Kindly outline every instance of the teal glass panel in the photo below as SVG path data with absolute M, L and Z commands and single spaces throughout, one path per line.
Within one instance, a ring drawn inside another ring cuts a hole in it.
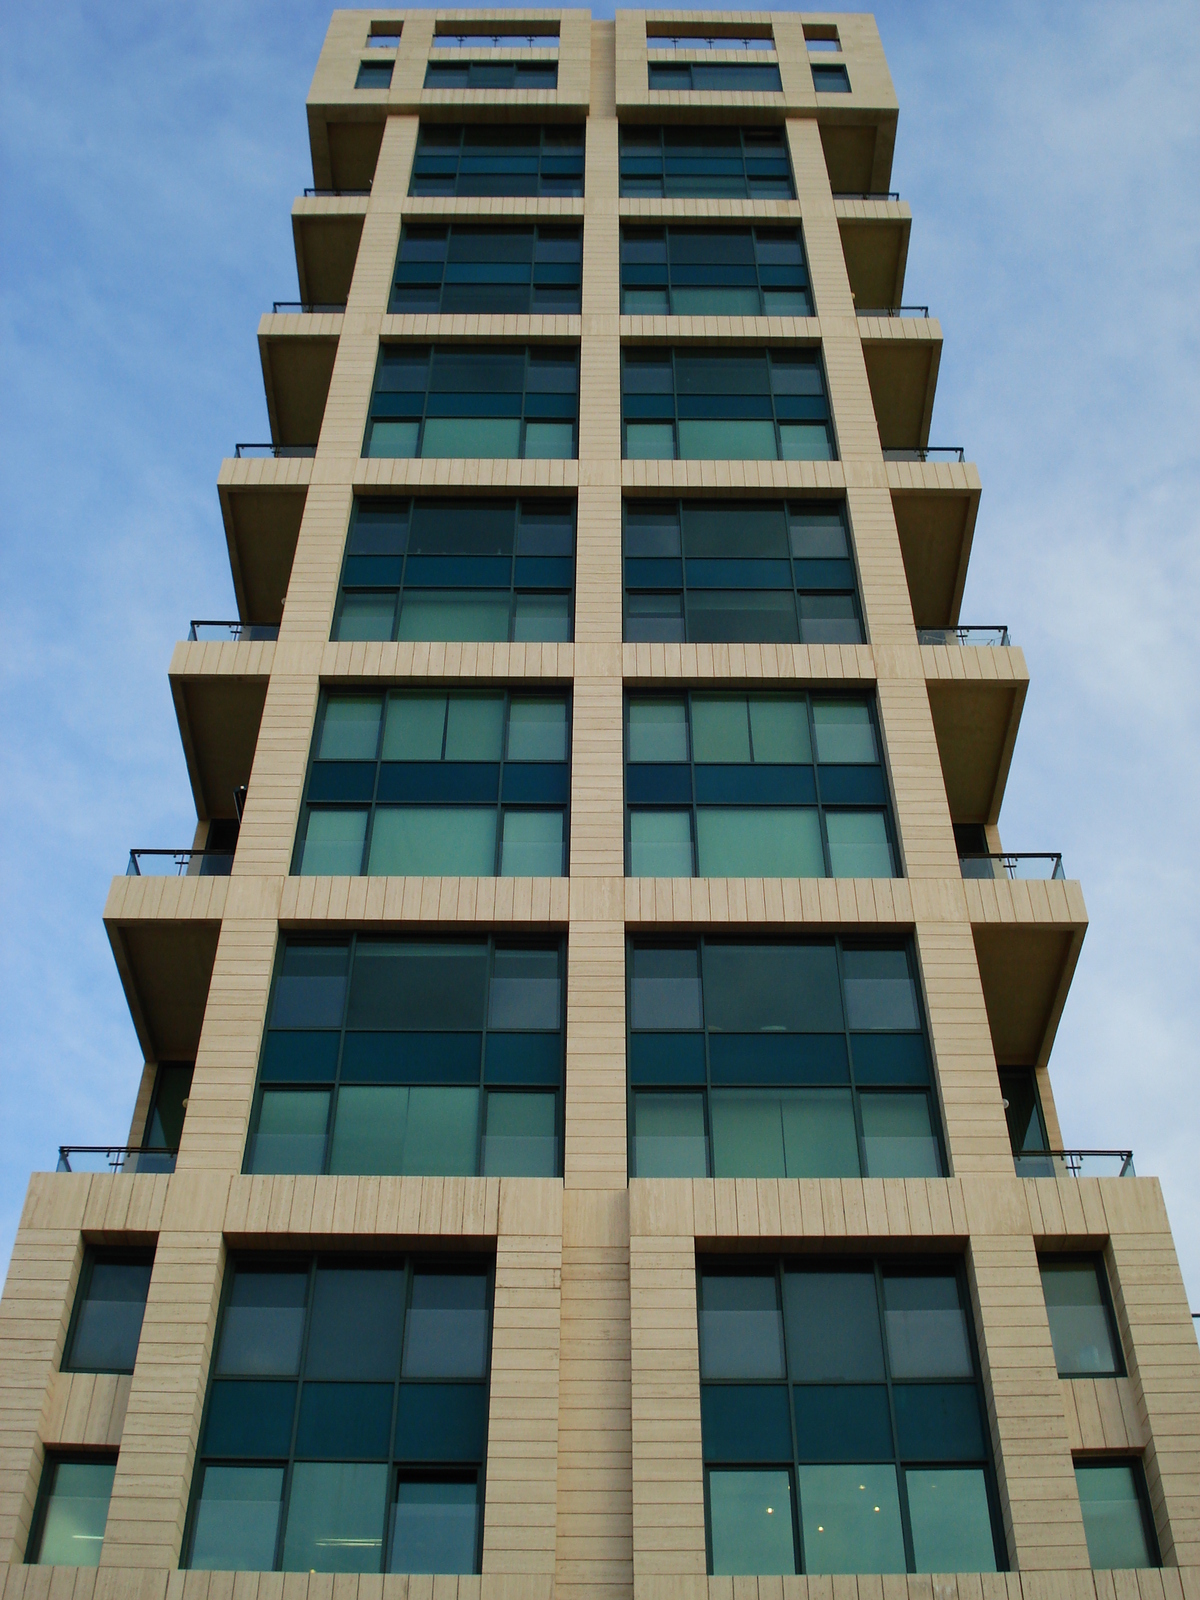
M 800 1460 L 811 1463 L 835 1463 L 892 1460 L 894 1453 L 887 1387 L 883 1384 L 848 1384 L 818 1385 L 805 1383 L 796 1385 L 792 1392 L 798 1453 Z
M 679 459 L 777 459 L 777 451 L 774 424 L 765 420 L 737 420 L 731 419 L 711 420 L 679 419 Z
M 204 1433 L 204 1450 L 212 1457 L 234 1460 L 275 1459 L 286 1457 L 292 1436 L 297 1387 L 294 1382 L 249 1380 L 236 1382 L 218 1382 L 212 1387 Z
M 711 1471 L 709 1475 L 712 1574 L 794 1574 L 797 1570 L 792 1517 L 790 1475 L 785 1471 Z
M 274 1566 L 284 1471 L 284 1467 L 254 1467 L 206 1466 L 196 1510 L 189 1566 L 193 1569 L 231 1571 L 271 1571 Z
M 757 316 L 761 313 L 759 293 L 756 288 L 711 286 L 701 287 L 673 288 L 671 292 L 671 314 L 678 316 Z
M 920 1026 L 915 985 L 910 974 L 907 956 L 902 949 L 865 950 L 849 948 L 844 951 L 843 962 L 848 1026 L 853 1031 L 916 1031 Z
M 504 812 L 500 870 L 500 876 L 558 877 L 563 875 L 563 849 L 564 817 L 561 811 L 520 811 L 509 809 Z
M 386 1463 L 297 1462 L 293 1469 L 282 1565 L 284 1571 L 319 1572 L 376 1572 L 380 1570 L 388 1472 Z
M 526 425 L 524 457 L 528 459 L 571 459 L 575 457 L 574 426 L 569 422 L 528 421 Z
M 376 810 L 367 871 L 369 875 L 492 876 L 495 870 L 496 813 L 493 808 L 467 807 L 395 807 Z
M 753 756 L 756 764 L 808 764 L 812 759 L 806 702 L 800 697 L 751 697 L 749 701 L 749 715 L 753 739 Z
M 402 694 L 389 697 L 382 747 L 382 760 L 387 761 L 411 761 L 432 762 L 441 760 L 446 716 L 446 695 L 428 695 Z
M 792 553 L 797 559 L 843 559 L 849 555 L 845 525 L 839 509 L 801 502 L 792 504 L 789 510 L 789 522 Z
M 397 636 L 400 640 L 457 641 L 508 641 L 510 597 L 505 592 L 436 591 L 408 590 L 403 595 Z M 389 632 L 362 636 L 391 638 L 389 616 Z
M 376 640 L 391 641 L 395 614 L 395 596 L 391 594 L 346 594 L 332 636 L 338 641 Z
M 1058 1262 L 1043 1260 L 1039 1265 L 1057 1368 L 1060 1378 L 1120 1374 L 1121 1368 L 1117 1349 L 1114 1343 L 1110 1318 L 1101 1289 L 1097 1265 L 1093 1262 Z
M 95 1567 L 99 1564 L 115 1470 L 116 1461 L 60 1462 L 49 1465 L 53 1478 L 45 1509 L 37 1564 L 75 1567 Z
M 633 1029 L 695 1030 L 702 1027 L 702 1002 L 698 948 L 693 944 L 681 948 L 635 947 L 632 953 L 631 1000 L 631 1025 Z
M 858 1177 L 860 1173 L 858 1143 L 850 1091 L 834 1089 L 813 1089 L 788 1093 L 781 1097 L 785 1176 L 792 1178 Z
M 631 701 L 628 708 L 628 741 L 630 762 L 672 763 L 688 761 L 688 746 L 686 705 L 682 698 L 658 700 L 642 699 Z
M 816 733 L 817 761 L 824 764 L 876 764 L 879 758 L 869 707 L 862 701 L 813 699 L 813 716 Z
M 379 696 L 330 696 L 326 704 L 315 757 L 325 760 L 375 760 L 382 703 Z
M 392 1509 L 387 1571 L 399 1573 L 471 1573 L 475 1571 L 478 1536 L 478 1495 L 475 1481 L 415 1481 L 400 1479 Z
M 556 1095 L 552 1093 L 507 1092 L 489 1092 L 487 1096 L 482 1169 L 486 1176 L 554 1177 L 557 1173 Z
M 219 1375 L 291 1377 L 298 1374 L 303 1333 L 308 1275 L 302 1271 L 277 1272 L 243 1269 L 236 1272 L 224 1314 L 216 1369 Z
M 300 875 L 357 875 L 361 873 L 368 814 L 365 810 L 320 809 L 310 811 L 302 851 Z
M 705 1000 L 710 1028 L 727 1032 L 840 1032 L 843 1027 L 836 955 L 833 943 L 795 945 L 723 943 L 707 943 L 705 950 Z
M 915 1571 L 944 1573 L 996 1571 L 996 1558 L 985 1476 L 982 1469 L 941 1469 L 909 1469 L 905 1474 L 913 1546 Z
M 704 1272 L 702 1280 L 699 1326 L 702 1379 L 782 1379 L 785 1375 L 782 1315 L 778 1308 L 774 1273 L 729 1274 Z
M 789 1366 L 794 1381 L 818 1383 L 882 1381 L 885 1373 L 874 1275 L 870 1272 L 788 1271 L 784 1277 L 784 1300 Z
M 792 316 L 803 317 L 812 315 L 812 305 L 807 291 L 803 289 L 763 289 L 763 314 L 770 316 Z
M 416 421 L 374 421 L 369 426 L 370 430 L 365 454 L 370 458 L 389 458 L 396 459 L 416 457 L 419 425 Z
M 715 1177 L 735 1177 L 776 1178 L 785 1176 L 782 1121 L 779 1095 L 752 1091 L 714 1091 L 709 1095 L 713 1148 L 713 1171 Z
M 859 1097 L 867 1175 L 874 1177 L 934 1177 L 942 1175 L 939 1152 L 930 1122 L 927 1097 L 923 1094 L 903 1094 L 871 1093 Z
M 515 602 L 513 636 L 514 642 L 568 642 L 571 634 L 570 604 L 568 595 L 517 594 Z
M 885 1275 L 883 1287 L 886 1329 L 892 1377 L 898 1379 L 972 1377 L 973 1367 L 967 1324 L 954 1275 L 932 1276 Z
M 415 943 L 407 941 L 365 940 L 358 945 L 347 1013 L 347 1027 L 352 1030 L 391 1030 L 480 1032 L 483 1028 L 487 957 L 485 943 Z
M 488 1025 L 491 1029 L 518 1030 L 559 1029 L 561 1014 L 561 989 L 558 952 L 554 950 L 498 949 L 494 953 L 493 972 L 488 999 Z
M 805 1567 L 809 1574 L 905 1572 L 906 1562 L 895 1467 L 889 1465 L 811 1465 L 799 1467 L 798 1483 Z
M 826 811 L 826 820 L 832 876 L 840 878 L 891 878 L 894 874 L 894 864 L 883 811 Z
M 1098 1570 L 1147 1568 L 1156 1565 L 1151 1553 L 1132 1463 L 1076 1463 L 1075 1472 L 1091 1567 Z
M 431 417 L 426 420 L 421 452 L 423 458 L 514 458 L 519 455 L 520 433 L 520 418 L 476 417 Z
M 691 815 L 690 811 L 658 812 L 633 812 L 630 816 L 630 876 L 635 877 L 692 877 Z
M 504 701 L 501 695 L 450 695 L 448 701 L 445 760 L 450 761 L 499 762 L 502 744 L 504 717 Z
M 749 723 L 746 700 L 742 697 L 715 696 L 694 694 L 692 698 L 691 719 L 694 760 L 699 763 L 747 763 L 751 760 Z
M 704 1123 L 704 1098 L 702 1094 L 663 1094 L 637 1093 L 634 1098 L 634 1175 L 640 1177 L 708 1177 L 707 1142 Z
M 806 460 L 825 461 L 835 459 L 828 428 L 822 423 L 785 423 L 780 424 L 780 460 Z
M 257 1129 L 247 1170 L 257 1174 L 279 1173 L 296 1174 L 322 1172 L 330 1095 L 325 1091 L 268 1089 L 263 1092 Z
M 63 1370 L 133 1373 L 152 1268 L 151 1263 L 95 1261 L 92 1266 L 85 1296 L 78 1308 L 68 1359 L 63 1362 Z
M 510 761 L 533 762 L 562 762 L 567 758 L 567 718 L 565 700 L 527 699 L 514 696 L 510 706 L 507 757 Z
M 622 295 L 622 312 L 626 315 L 670 315 L 668 292 L 665 288 L 625 288 Z
M 415 1175 L 474 1175 L 477 1170 L 478 1111 L 479 1089 L 467 1087 L 429 1086 L 410 1088 L 404 1158 L 404 1173 Z
M 706 807 L 697 809 L 696 820 L 700 877 L 825 877 L 819 822 L 815 808 L 726 808 Z
M 402 1376 L 406 1378 L 481 1378 L 486 1375 L 488 1320 L 486 1276 L 478 1273 L 455 1273 L 417 1270 L 413 1277 L 411 1303 L 406 1322 Z
M 626 459 L 675 459 L 674 426 L 670 423 L 659 423 L 629 422 L 626 426 Z
M 409 1092 L 406 1087 L 386 1086 L 343 1086 L 338 1095 L 329 1162 L 330 1174 L 402 1175 Z

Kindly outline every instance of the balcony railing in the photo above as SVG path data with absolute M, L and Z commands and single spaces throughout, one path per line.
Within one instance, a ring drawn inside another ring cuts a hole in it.
M 365 188 L 329 188 L 305 187 L 304 196 L 325 198 L 338 197 L 369 197 L 371 190 L 369 186 Z
M 176 1152 L 162 1147 L 142 1146 L 134 1147 L 60 1146 L 57 1172 L 169 1174 L 175 1171 Z
M 1136 1176 L 1132 1151 L 1108 1150 L 1073 1150 L 1065 1151 L 1031 1152 L 1014 1154 L 1014 1163 L 1017 1175 L 1024 1177 L 1121 1177 Z
M 1009 631 L 1006 625 L 966 625 L 946 628 L 923 628 L 917 630 L 918 642 L 923 645 L 955 645 L 979 647 L 1008 647 L 1010 643 Z
M 775 43 L 773 37 L 753 36 L 733 36 L 665 35 L 647 35 L 647 51 L 663 50 L 680 51 L 707 49 L 729 51 L 764 51 L 774 53 Z
M 480 49 L 519 48 L 558 49 L 560 40 L 557 32 L 535 32 L 518 31 L 501 33 L 441 32 L 435 34 L 432 45 L 435 50 L 451 48 L 458 49 Z
M 896 307 L 870 308 L 856 308 L 856 314 L 860 317 L 893 318 L 912 318 L 929 320 L 930 311 L 928 306 L 912 305 L 903 305 Z
M 1028 853 L 972 853 L 960 853 L 960 869 L 965 879 L 1026 879 L 1065 880 L 1061 852 Z
M 229 639 L 239 642 L 272 642 L 278 639 L 279 625 L 261 625 L 244 623 L 240 621 L 193 619 L 190 623 L 188 642 L 222 642 Z
M 289 459 L 294 458 L 311 458 L 315 456 L 316 445 L 277 445 L 272 443 L 240 442 L 235 445 L 235 459 L 262 458 Z
M 867 200 L 899 201 L 900 197 L 899 193 L 894 191 L 885 192 L 836 192 L 832 195 L 834 200 Z
M 130 851 L 126 876 L 151 876 L 164 875 L 187 876 L 230 876 L 234 855 L 232 850 L 185 849 L 180 850 L 158 849 L 135 849 Z
M 960 463 L 965 463 L 965 447 L 931 446 L 924 448 L 884 448 L 882 453 L 885 461 L 903 462 L 925 462 L 933 460 L 954 460 Z
M 346 303 L 294 302 L 293 301 L 273 301 L 273 314 L 343 314 L 346 309 Z

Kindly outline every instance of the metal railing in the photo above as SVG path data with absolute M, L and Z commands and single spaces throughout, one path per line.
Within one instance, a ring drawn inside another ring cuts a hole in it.
M 834 200 L 869 200 L 900 201 L 900 192 L 888 191 L 886 192 L 836 192 L 832 195 Z
M 903 305 L 896 307 L 868 308 L 856 308 L 856 315 L 860 317 L 929 319 L 930 311 L 928 306 L 912 305 Z
M 960 868 L 964 879 L 1028 879 L 1065 880 L 1061 852 L 1025 853 L 970 853 L 959 854 Z
M 662 50 L 674 51 L 696 49 L 730 50 L 775 52 L 775 43 L 773 37 L 751 36 L 651 35 L 647 34 L 647 51 Z
M 170 1174 L 175 1170 L 176 1152 L 163 1147 L 59 1146 L 58 1172 L 94 1172 Z
M 331 198 L 338 197 L 369 197 L 371 190 L 370 185 L 365 188 L 329 188 L 305 187 L 304 196 L 309 197 Z
M 235 459 L 260 458 L 291 459 L 296 458 L 311 458 L 315 456 L 316 445 L 278 445 L 268 442 L 240 442 L 235 444 Z
M 965 447 L 939 446 L 931 446 L 923 448 L 884 448 L 882 453 L 885 461 L 907 462 L 924 462 L 937 459 L 953 459 L 960 463 L 965 463 Z
M 534 32 L 477 33 L 435 33 L 432 49 L 453 48 L 524 48 L 559 49 L 560 39 L 558 32 Z
M 273 314 L 343 314 L 347 308 L 344 303 L 295 302 L 278 300 L 273 302 Z
M 278 639 L 279 625 L 256 625 L 234 620 L 193 619 L 190 623 L 188 642 L 210 642 L 231 639 L 238 642 L 272 642 Z
M 1136 1176 L 1132 1150 L 1072 1150 L 1064 1151 L 1030 1152 L 1014 1154 L 1014 1163 L 1017 1175 L 1024 1177 L 1119 1177 Z
M 163 849 L 132 849 L 130 853 L 126 876 L 133 876 L 230 876 L 234 852 L 229 850 L 185 849 L 177 850 Z
M 1003 625 L 965 625 L 945 628 L 921 628 L 917 630 L 918 642 L 923 645 L 949 645 L 1006 647 L 1010 645 L 1009 629 Z
M 367 49 L 394 49 L 398 47 L 401 35 L 399 30 L 393 33 L 373 33 L 368 36 L 367 43 Z

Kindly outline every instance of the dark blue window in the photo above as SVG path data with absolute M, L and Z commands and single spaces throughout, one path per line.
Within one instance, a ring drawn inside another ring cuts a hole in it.
M 557 61 L 476 60 L 459 62 L 429 62 L 423 86 L 428 89 L 519 90 L 554 90 L 557 85 Z
M 89 1247 L 84 1258 L 62 1366 L 62 1371 L 133 1373 L 153 1265 L 153 1252 L 96 1250 Z
M 798 228 L 751 227 L 672 227 L 624 227 L 621 236 L 622 311 L 626 314 L 669 315 L 812 316 L 813 305 L 801 233 Z
M 620 131 L 620 192 L 623 197 L 731 197 L 790 200 L 796 198 L 783 127 L 658 126 L 622 125 Z
M 584 173 L 584 131 L 581 124 L 550 124 L 538 126 L 512 126 L 494 123 L 461 125 L 421 123 L 409 192 L 414 195 L 504 196 L 582 196 Z
M 453 226 L 407 225 L 402 233 L 389 308 L 389 313 L 576 314 L 580 311 L 582 233 L 579 227 L 539 226 L 503 228 L 459 224 Z
M 817 93 L 851 93 L 851 86 L 847 70 L 843 65 L 820 65 L 815 63 L 811 65 L 814 87 Z
M 480 1571 L 493 1275 L 488 1261 L 345 1257 L 235 1260 L 227 1272 L 187 1531 L 184 1564 L 194 1569 L 287 1571 L 471 1573 Z
M 528 497 L 521 500 L 423 500 L 356 499 L 332 633 L 334 640 L 568 641 L 572 638 L 575 502 Z
M 355 89 L 388 89 L 391 84 L 393 72 L 393 63 L 364 61 L 359 64 L 355 85 Z
M 650 62 L 648 68 L 648 85 L 650 90 L 777 93 L 783 91 L 778 65 L 771 63 L 719 63 L 697 62 L 662 63 Z

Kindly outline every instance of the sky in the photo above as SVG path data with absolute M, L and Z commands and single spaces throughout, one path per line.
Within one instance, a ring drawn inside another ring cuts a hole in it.
M 1192 1306 L 1200 1310 L 1200 983 L 1200 644 L 1200 8 L 1191 0 L 984 5 L 891 0 L 875 9 L 901 108 L 892 184 L 914 211 L 905 301 L 929 304 L 945 335 L 931 442 L 964 445 L 984 484 L 962 620 L 1008 624 L 1032 677 L 1000 823 L 1006 849 L 1062 850 L 1068 876 L 1081 878 L 1091 923 L 1049 1065 L 1065 1141 L 1072 1147 L 1133 1147 L 1138 1172 L 1161 1177 Z M 0 16 L 0 838 L 0 1264 L 10 1253 L 30 1168 L 53 1168 L 58 1144 L 123 1141 L 142 1062 L 100 915 L 111 878 L 124 870 L 129 847 L 190 844 L 195 816 L 166 675 L 171 650 L 192 618 L 235 615 L 215 478 L 235 440 L 269 438 L 255 330 L 261 312 L 298 293 L 288 211 L 311 176 L 303 104 L 328 20 L 326 4 L 228 0 L 62 4 L 6 6 Z

